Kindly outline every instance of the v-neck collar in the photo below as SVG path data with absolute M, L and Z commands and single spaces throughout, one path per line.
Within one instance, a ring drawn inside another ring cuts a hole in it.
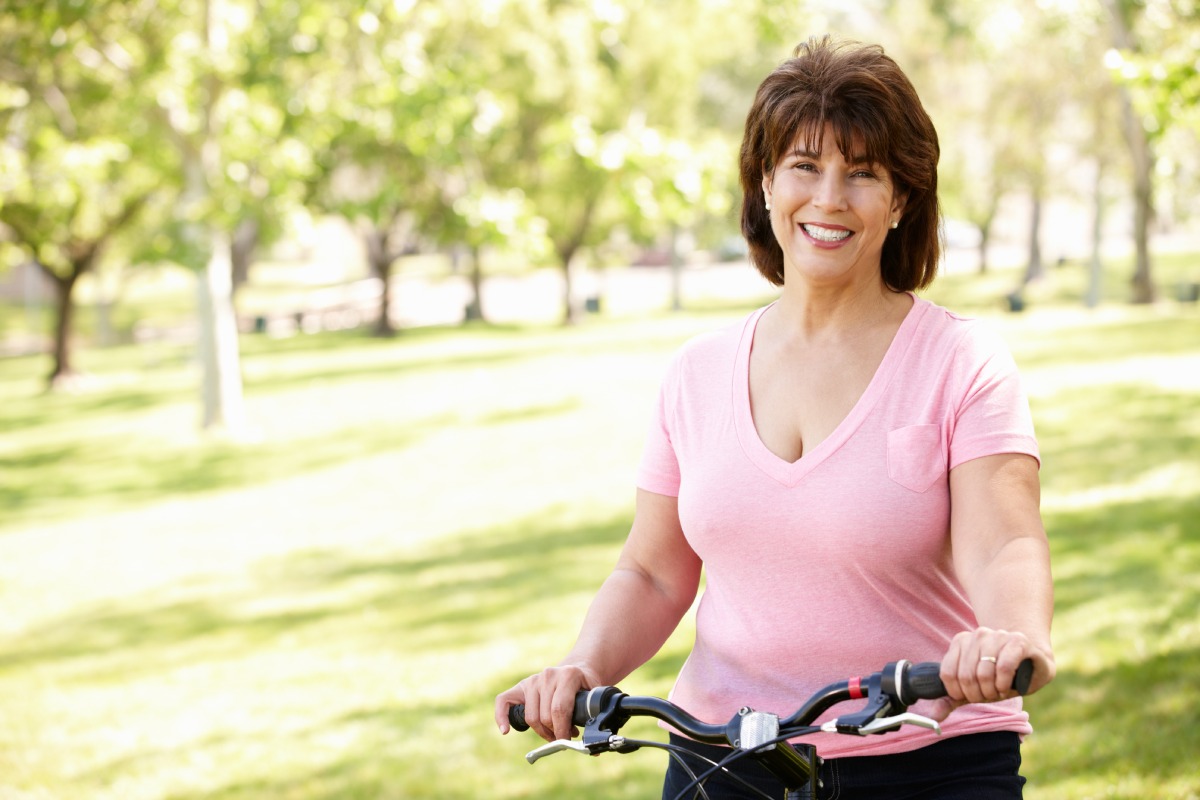
M 789 462 L 772 452 L 762 441 L 753 420 L 750 399 L 749 370 L 750 355 L 757 326 L 762 316 L 773 304 L 769 304 L 750 315 L 744 324 L 734 365 L 732 385 L 734 425 L 743 451 L 756 466 L 773 479 L 788 487 L 794 487 L 816 467 L 839 449 L 860 426 L 884 392 L 903 360 L 916 328 L 931 305 L 912 294 L 913 302 L 864 392 L 847 415 L 825 439 L 794 462 Z

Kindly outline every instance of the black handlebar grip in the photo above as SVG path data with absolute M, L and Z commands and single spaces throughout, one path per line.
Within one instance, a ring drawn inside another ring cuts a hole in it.
M 524 718 L 525 704 L 516 704 L 509 707 L 508 712 L 508 719 L 510 724 L 513 729 L 519 732 L 527 731 L 529 727 Z
M 936 662 L 922 662 L 911 666 L 903 681 L 901 701 L 908 705 L 919 699 L 936 699 L 946 696 L 946 690 L 940 678 L 940 664 Z M 1012 687 L 1018 694 L 1023 695 L 1027 693 L 1032 679 L 1034 668 L 1032 659 L 1026 658 L 1019 665 L 1013 680 Z
M 1034 669 L 1034 665 L 1032 659 L 1026 658 L 1020 663 L 1014 677 L 1012 687 L 1019 695 L 1025 695 L 1028 691 L 1032 680 Z
M 581 691 L 576 694 L 572 722 L 576 725 L 585 725 L 589 718 L 587 706 L 588 691 Z M 509 722 L 513 729 L 523 733 L 530 728 L 525 720 L 525 704 L 517 704 L 509 707 L 508 712 Z
M 919 699 L 937 699 L 946 696 L 946 690 L 940 678 L 940 663 L 934 662 L 922 662 L 911 666 L 906 677 L 902 691 L 901 701 L 908 705 Z

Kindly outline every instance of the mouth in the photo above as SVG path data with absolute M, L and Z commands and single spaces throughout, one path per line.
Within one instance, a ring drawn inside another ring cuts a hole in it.
M 844 241 L 853 235 L 853 231 L 843 228 L 835 228 L 809 223 L 804 223 L 800 226 L 808 237 L 819 242 L 828 243 L 835 243 Z

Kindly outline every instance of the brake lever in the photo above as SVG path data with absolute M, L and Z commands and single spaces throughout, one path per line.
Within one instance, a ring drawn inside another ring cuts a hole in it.
M 541 746 L 527 753 L 525 757 L 528 763 L 533 764 L 541 758 L 566 750 L 577 752 L 584 755 L 595 755 L 612 750 L 620 752 L 631 752 L 638 749 L 639 745 L 627 742 L 625 737 L 613 735 L 600 742 L 586 743 L 572 740 L 560 739 Z
M 543 745 L 527 753 L 525 757 L 528 763 L 533 764 L 538 760 L 544 757 L 566 750 L 574 751 L 586 755 L 590 755 L 591 753 L 588 747 L 581 742 L 563 739 L 559 739 Z
M 933 719 L 910 712 L 906 712 L 897 715 L 879 718 L 848 732 L 864 735 L 882 733 L 895 730 L 906 724 L 929 729 L 940 735 L 941 731 L 939 723 Z M 821 731 L 831 733 L 843 733 L 847 732 L 838 728 L 838 720 L 834 719 L 821 725 Z

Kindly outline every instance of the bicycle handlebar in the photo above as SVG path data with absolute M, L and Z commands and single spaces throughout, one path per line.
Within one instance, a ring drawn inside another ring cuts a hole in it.
M 900 661 L 888 665 L 885 669 L 866 678 L 856 678 L 831 684 L 816 693 L 798 711 L 779 723 L 781 731 L 806 727 L 831 706 L 847 700 L 867 698 L 868 686 L 883 686 L 882 692 L 905 708 L 920 699 L 936 699 L 946 696 L 946 690 L 940 678 L 940 664 L 936 662 L 913 663 Z M 639 697 L 624 695 L 614 687 L 597 687 L 590 690 L 581 691 L 576 695 L 572 721 L 574 725 L 583 726 L 599 715 L 614 695 L 620 695 L 621 724 L 631 716 L 648 716 L 664 721 L 694 740 L 712 743 L 727 743 L 727 725 L 703 723 L 669 701 L 654 697 Z M 1018 668 L 1011 687 L 1023 696 L 1028 690 L 1033 675 L 1033 661 L 1025 658 Z M 511 725 L 517 731 L 529 730 L 524 715 L 524 703 L 509 707 L 508 717 Z

